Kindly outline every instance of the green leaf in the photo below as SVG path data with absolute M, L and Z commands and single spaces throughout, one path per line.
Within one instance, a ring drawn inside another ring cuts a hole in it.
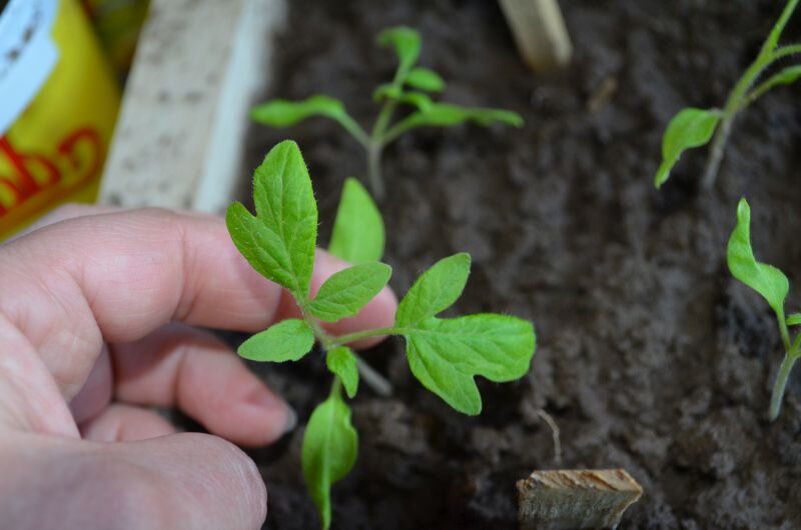
M 380 261 L 384 251 L 385 234 L 383 220 L 379 210 L 367 191 L 359 181 L 353 178 L 348 178 L 345 182 L 334 224 L 329 250 L 331 254 L 351 263 L 358 264 Z
M 749 93 L 746 99 L 746 104 L 751 102 L 757 99 L 766 92 L 779 85 L 790 85 L 797 81 L 801 76 L 801 65 L 795 65 L 784 68 L 761 83 Z
M 411 115 L 405 120 L 409 128 L 413 127 L 430 126 L 447 127 L 469 122 L 473 122 L 483 126 L 488 126 L 496 122 L 519 127 L 523 126 L 523 118 L 518 114 L 509 110 L 485 108 L 469 108 L 447 103 L 432 103 L 427 109 L 423 109 Z
M 328 322 L 335 322 L 341 319 L 355 315 L 385 287 L 391 275 L 391 267 L 383 263 L 373 262 L 358 265 L 339 271 L 327 279 L 308 308 L 316 318 Z
M 389 28 L 379 33 L 378 38 L 378 44 L 382 46 L 392 46 L 399 60 L 399 71 L 404 72 L 408 72 L 417 61 L 419 57 L 421 48 L 421 39 L 419 33 L 415 30 L 411 28 L 403 26 L 397 26 L 399 27 Z M 406 75 L 401 75 L 402 79 Z
M 251 110 L 250 116 L 253 120 L 270 126 L 279 128 L 291 126 L 310 117 L 317 116 L 325 117 L 339 121 L 347 114 L 343 103 L 336 99 L 323 95 L 315 95 L 301 101 L 292 101 L 281 99 L 276 99 L 257 106 Z
M 302 462 L 303 474 L 311 496 L 321 516 L 323 529 L 329 529 L 331 521 L 331 503 L 330 492 L 331 486 L 349 473 L 355 463 L 358 450 L 358 435 L 351 423 L 351 411 L 339 395 L 333 394 L 316 408 L 310 418 L 305 433 L 302 448 Z
M 794 313 L 790 315 L 787 318 L 786 322 L 788 326 L 797 326 L 801 325 L 801 313 Z
M 448 308 L 458 299 L 462 292 L 469 276 L 471 261 L 470 255 L 466 253 L 459 253 L 439 261 L 420 276 L 412 286 L 399 304 L 396 314 L 396 327 L 402 328 L 415 326 L 420 322 L 431 317 Z
M 750 207 L 745 199 L 740 199 L 737 210 L 737 223 L 729 239 L 727 249 L 727 260 L 729 269 L 734 277 L 756 291 L 763 297 L 778 316 L 780 322 L 784 322 L 784 302 L 789 290 L 789 281 L 782 271 L 770 265 L 757 262 L 753 253 L 750 237 Z
M 359 376 L 357 360 L 352 350 L 344 346 L 340 346 L 329 351 L 326 358 L 327 367 L 333 373 L 338 376 L 349 398 L 353 398 L 357 393 L 359 381 Z
M 241 203 L 234 203 L 227 209 L 226 222 L 234 244 L 255 270 L 267 278 L 285 287 L 299 300 L 307 298 L 313 265 L 317 230 L 317 209 L 308 172 L 298 147 L 293 141 L 284 141 L 272 148 L 254 174 L 254 197 L 256 216 L 251 215 Z
M 695 108 L 685 108 L 672 118 L 664 134 L 662 142 L 662 162 L 655 177 L 655 185 L 658 189 L 668 180 L 671 169 L 677 162 L 684 150 L 705 145 L 709 142 L 721 117 L 720 113 L 717 109 L 707 110 Z
M 237 353 L 242 357 L 253 361 L 274 362 L 297 361 L 307 354 L 313 347 L 315 340 L 314 333 L 307 323 L 298 319 L 288 319 L 278 323 L 263 331 L 254 335 L 241 344 Z
M 400 98 L 402 94 L 402 89 L 394 84 L 389 83 L 383 84 L 376 88 L 373 93 L 373 101 L 380 101 L 386 99 L 396 100 Z
M 435 71 L 422 67 L 414 67 L 409 73 L 405 81 L 406 84 L 417 89 L 433 92 L 439 92 L 443 90 L 445 86 L 445 83 L 441 77 Z
M 439 396 L 454 409 L 468 415 L 480 414 L 482 406 L 481 398 L 474 377 L 479 375 L 495 382 L 511 381 L 523 376 L 528 370 L 535 348 L 536 337 L 531 323 L 514 317 L 494 314 L 478 314 L 446 320 L 431 318 L 418 323 L 414 329 L 403 331 L 407 342 L 407 359 L 413 375 L 429 390 Z
M 426 94 L 414 91 L 410 91 L 402 94 L 397 100 L 401 103 L 407 104 L 415 107 L 422 112 L 427 112 L 434 103 L 432 101 Z
M 433 104 L 429 96 L 421 92 L 413 91 L 404 92 L 393 84 L 386 84 L 378 87 L 373 94 L 373 100 L 378 101 L 388 99 L 413 106 L 419 110 L 424 112 L 429 110 Z

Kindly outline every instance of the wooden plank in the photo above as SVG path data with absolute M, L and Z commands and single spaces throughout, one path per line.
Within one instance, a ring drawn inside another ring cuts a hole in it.
M 499 0 L 503 12 L 511 29 L 519 51 L 524 60 L 534 72 L 546 72 L 566 66 L 570 61 L 572 53 L 572 45 L 557 0 Z
M 625 510 L 640 498 L 643 489 L 623 468 L 610 470 L 564 470 L 536 471 L 528 478 L 517 482 L 520 530 L 568 530 L 591 529 L 615 529 Z
M 249 121 L 248 112 L 254 98 L 270 81 L 270 58 L 274 36 L 284 23 L 286 16 L 286 0 L 195 0 L 189 3 L 170 0 L 153 0 L 126 88 L 122 108 L 101 187 L 99 202 L 129 206 L 155 206 L 221 212 L 231 200 L 241 174 L 242 144 Z

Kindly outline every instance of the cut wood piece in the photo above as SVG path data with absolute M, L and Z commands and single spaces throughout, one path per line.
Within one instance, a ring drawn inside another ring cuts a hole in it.
M 529 478 L 517 482 L 520 530 L 567 530 L 590 529 L 615 529 L 625 510 L 640 498 L 643 489 L 623 468 L 609 470 L 562 470 L 534 471 Z
M 530 68 L 536 72 L 542 72 L 552 70 L 566 66 L 570 61 L 572 53 L 572 45 L 557 0 L 499 0 L 501 7 L 510 26 L 519 51 L 523 58 Z
M 195 0 L 188 2 L 153 0 L 138 46 L 101 187 L 99 202 L 129 206 L 153 206 L 190 209 L 219 213 L 231 202 L 241 176 L 241 156 L 249 109 L 270 79 L 270 59 L 276 34 L 286 19 L 286 0 Z

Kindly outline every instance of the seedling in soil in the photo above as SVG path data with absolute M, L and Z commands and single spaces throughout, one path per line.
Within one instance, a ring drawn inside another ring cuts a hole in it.
M 240 203 L 231 204 L 225 218 L 233 243 L 256 271 L 287 289 L 301 310 L 302 318 L 285 320 L 251 337 L 240 346 L 238 353 L 247 359 L 272 362 L 297 361 L 310 352 L 316 340 L 324 351 L 326 365 L 334 376 L 329 396 L 311 414 L 303 441 L 302 466 L 308 488 L 321 516 L 323 528 L 328 528 L 331 521 L 330 487 L 351 471 L 357 457 L 358 435 L 350 421 L 351 413 L 343 394 L 352 399 L 358 391 L 360 375 L 375 374 L 347 345 L 373 336 L 398 335 L 406 340 L 406 355 L 412 374 L 427 388 L 459 412 L 470 415 L 480 414 L 482 402 L 474 377 L 478 375 L 498 383 L 517 379 L 527 373 L 535 347 L 535 335 L 532 323 L 508 315 L 480 314 L 444 319 L 436 316 L 454 304 L 461 294 L 470 272 L 470 255 L 462 253 L 442 259 L 419 277 L 399 304 L 393 326 L 337 336 L 330 335 L 321 325 L 355 315 L 389 282 L 391 267 L 378 261 L 383 253 L 384 237 L 383 222 L 371 198 L 357 180 L 347 180 L 333 229 L 330 252 L 355 265 L 330 276 L 312 300 L 309 290 L 317 238 L 318 211 L 306 165 L 296 144 L 287 140 L 274 147 L 254 173 L 255 217 Z
M 451 127 L 470 121 L 486 127 L 496 122 L 521 127 L 524 120 L 515 112 L 499 109 L 463 107 L 455 104 L 436 102 L 431 99 L 430 94 L 441 92 L 445 86 L 443 79 L 434 71 L 417 65 L 421 47 L 421 37 L 417 31 L 407 27 L 393 27 L 380 32 L 377 40 L 379 45 L 392 47 L 397 55 L 399 63 L 392 82 L 380 85 L 373 93 L 373 99 L 383 104 L 369 135 L 349 114 L 341 101 L 325 95 L 314 95 L 303 101 L 273 100 L 252 109 L 251 116 L 255 121 L 274 127 L 288 127 L 312 116 L 322 116 L 336 121 L 366 149 L 369 181 L 373 194 L 380 199 L 384 197 L 384 185 L 381 173 L 381 159 L 384 148 L 406 132 L 419 127 Z M 394 115 L 399 106 L 408 106 L 412 110 L 406 115 L 393 123 Z
M 662 142 L 662 162 L 655 176 L 655 186 L 659 189 L 668 179 L 671 171 L 685 149 L 703 146 L 712 141 L 702 180 L 703 188 L 710 189 L 715 182 L 734 120 L 737 114 L 774 87 L 792 84 L 801 77 L 801 65 L 794 65 L 785 67 L 755 86 L 754 84 L 767 68 L 784 58 L 801 53 L 801 44 L 777 45 L 782 33 L 799 0 L 789 0 L 781 15 L 763 44 L 758 55 L 735 85 L 730 93 L 723 109 L 684 108 L 672 118 L 664 134 Z
M 727 260 L 730 271 L 734 277 L 759 293 L 768 303 L 775 313 L 785 351 L 785 355 L 774 384 L 768 417 L 772 421 L 778 417 L 788 378 L 795 362 L 801 355 L 801 332 L 799 332 L 791 342 L 789 327 L 801 325 L 801 312 L 785 316 L 784 304 L 789 291 L 789 282 L 785 274 L 773 266 L 756 261 L 751 245 L 750 234 L 750 208 L 745 199 L 740 199 L 737 211 L 737 224 L 729 239 L 727 250 Z

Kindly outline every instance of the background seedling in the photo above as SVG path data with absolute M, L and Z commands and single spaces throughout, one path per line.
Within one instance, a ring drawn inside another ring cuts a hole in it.
M 662 162 L 655 176 L 655 184 L 658 189 L 668 180 L 670 172 L 679 159 L 684 150 L 705 145 L 712 141 L 701 184 L 706 188 L 711 188 L 716 179 L 733 122 L 737 114 L 759 98 L 765 93 L 776 86 L 792 84 L 801 77 L 801 65 L 787 66 L 754 87 L 753 85 L 766 69 L 781 59 L 801 53 L 801 44 L 779 46 L 778 42 L 785 27 L 799 0 L 789 0 L 781 15 L 763 44 L 757 57 L 745 71 L 730 93 L 723 109 L 710 109 L 686 108 L 681 110 L 670 122 L 664 134 L 662 144 Z
M 347 180 L 333 230 L 331 252 L 355 265 L 330 276 L 312 300 L 309 292 L 317 235 L 318 212 L 307 169 L 296 143 L 287 140 L 274 147 L 254 173 L 253 194 L 256 212 L 255 217 L 239 202 L 229 207 L 225 221 L 235 246 L 258 273 L 288 289 L 301 311 L 302 318 L 285 320 L 251 337 L 240 346 L 239 354 L 251 360 L 279 362 L 298 360 L 308 354 L 317 340 L 321 346 L 334 379 L 328 398 L 314 410 L 309 420 L 302 447 L 302 468 L 309 490 L 320 513 L 324 529 L 331 523 L 330 487 L 348 473 L 355 463 L 359 438 L 350 421 L 351 413 L 341 390 L 351 399 L 358 391 L 360 361 L 347 344 L 370 337 L 399 334 L 406 340 L 406 355 L 412 374 L 427 388 L 459 412 L 471 415 L 479 414 L 483 405 L 474 377 L 478 375 L 498 383 L 517 379 L 527 372 L 535 349 L 535 332 L 530 322 L 510 316 L 495 314 L 481 314 L 445 319 L 436 316 L 454 304 L 464 289 L 470 270 L 470 255 L 462 253 L 442 259 L 419 277 L 399 304 L 393 326 L 337 336 L 330 335 L 321 324 L 355 315 L 386 285 L 392 272 L 389 266 L 378 262 L 383 252 L 384 232 L 380 214 L 367 193 L 355 179 Z M 362 375 L 371 373 L 362 365 Z
M 801 325 L 801 314 L 797 313 L 785 317 L 784 303 L 789 291 L 789 282 L 785 274 L 775 267 L 755 261 L 750 238 L 750 208 L 745 199 L 740 199 L 737 211 L 737 224 L 729 239 L 727 250 L 727 260 L 730 271 L 734 277 L 759 293 L 768 303 L 776 315 L 785 354 L 773 388 L 769 412 L 769 417 L 771 421 L 778 417 L 787 381 L 794 364 L 801 355 L 801 331 L 791 340 L 788 327 Z
M 433 101 L 428 94 L 441 92 L 446 85 L 437 72 L 416 65 L 421 51 L 421 39 L 418 32 L 408 27 L 395 27 L 380 32 L 377 43 L 382 46 L 392 46 L 400 62 L 391 82 L 380 86 L 373 92 L 373 100 L 384 103 L 369 134 L 348 114 L 342 101 L 323 95 L 314 95 L 305 100 L 296 102 L 280 99 L 272 100 L 253 109 L 250 116 L 256 121 L 274 127 L 288 127 L 312 116 L 322 116 L 336 121 L 366 149 L 369 181 L 373 194 L 380 199 L 384 194 L 384 185 L 381 175 L 381 157 L 384 148 L 404 133 L 415 128 L 428 126 L 447 127 L 469 122 L 485 126 L 498 122 L 520 127 L 524 122 L 519 115 L 508 110 L 485 108 L 471 108 Z M 412 108 L 409 114 L 393 123 L 394 114 L 400 104 Z

